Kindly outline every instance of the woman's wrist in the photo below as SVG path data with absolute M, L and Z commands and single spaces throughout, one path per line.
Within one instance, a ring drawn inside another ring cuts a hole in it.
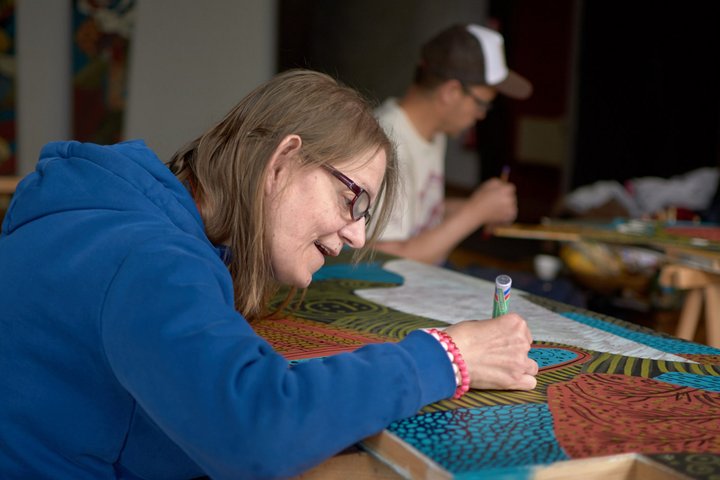
M 432 328 L 424 330 L 436 339 L 443 347 L 446 352 L 451 363 L 455 374 L 456 384 L 457 387 L 453 396 L 454 400 L 463 396 L 469 389 L 470 378 L 467 366 L 459 350 L 450 335 L 441 330 Z

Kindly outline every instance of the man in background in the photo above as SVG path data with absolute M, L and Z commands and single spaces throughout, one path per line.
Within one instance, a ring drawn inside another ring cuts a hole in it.
M 485 118 L 497 93 L 516 99 L 526 99 L 532 94 L 532 85 L 528 80 L 507 68 L 505 57 L 503 37 L 494 30 L 471 24 L 453 26 L 439 33 L 423 45 L 413 81 L 402 98 L 388 98 L 376 111 L 376 115 L 398 148 L 400 175 L 404 190 L 394 215 L 377 246 L 378 250 L 427 263 L 442 263 L 455 247 L 478 228 L 513 222 L 517 215 L 517 200 L 514 186 L 505 179 L 493 178 L 479 185 L 468 198 L 445 198 L 445 156 L 448 135 L 455 137 Z

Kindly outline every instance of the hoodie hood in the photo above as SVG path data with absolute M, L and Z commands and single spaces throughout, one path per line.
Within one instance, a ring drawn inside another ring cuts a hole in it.
M 164 216 L 180 229 L 193 236 L 205 238 L 202 220 L 192 198 L 187 190 L 155 154 L 140 139 L 107 146 L 74 141 L 49 143 L 42 150 L 35 171 L 23 179 L 18 186 L 2 224 L 2 234 L 7 235 L 29 222 L 50 215 L 76 210 L 148 211 L 149 205 L 156 205 L 156 214 Z

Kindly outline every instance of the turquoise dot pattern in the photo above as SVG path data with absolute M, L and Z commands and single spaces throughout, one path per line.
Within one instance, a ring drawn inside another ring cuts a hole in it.
M 668 372 L 654 377 L 654 379 L 660 381 L 681 386 L 696 388 L 716 392 L 720 392 L 720 377 L 710 376 L 679 372 Z
M 549 348 L 532 348 L 528 355 L 531 359 L 535 360 L 540 368 L 548 367 L 564 363 L 572 360 L 578 357 L 576 353 L 565 349 Z
M 444 468 L 456 475 L 482 472 L 487 479 L 488 469 L 500 469 L 528 467 L 532 465 L 545 464 L 568 459 L 554 436 L 552 417 L 546 404 L 522 404 L 435 412 L 419 415 L 391 424 L 389 430 L 438 463 Z
M 563 312 L 561 315 L 578 322 L 619 336 L 640 343 L 667 353 L 678 354 L 720 355 L 720 349 L 700 344 L 694 343 L 671 337 L 666 337 L 650 334 L 628 329 L 621 326 L 574 312 Z

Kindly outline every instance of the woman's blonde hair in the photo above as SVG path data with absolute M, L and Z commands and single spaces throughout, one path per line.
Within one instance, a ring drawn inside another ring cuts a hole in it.
M 374 117 L 370 105 L 359 93 L 322 73 L 306 70 L 289 70 L 276 76 L 247 95 L 217 124 L 174 154 L 168 165 L 177 177 L 188 185 L 198 206 L 209 239 L 215 244 L 224 244 L 230 247 L 231 254 L 227 260 L 234 287 L 236 308 L 250 320 L 264 315 L 270 298 L 280 287 L 273 278 L 265 228 L 263 186 L 268 162 L 282 139 L 291 134 L 302 137 L 301 160 L 304 166 L 334 165 L 362 156 L 370 160 L 380 149 L 386 153 L 387 169 L 378 198 L 366 246 L 355 255 L 357 261 L 372 247 L 388 220 L 397 190 L 397 161 L 394 147 Z

